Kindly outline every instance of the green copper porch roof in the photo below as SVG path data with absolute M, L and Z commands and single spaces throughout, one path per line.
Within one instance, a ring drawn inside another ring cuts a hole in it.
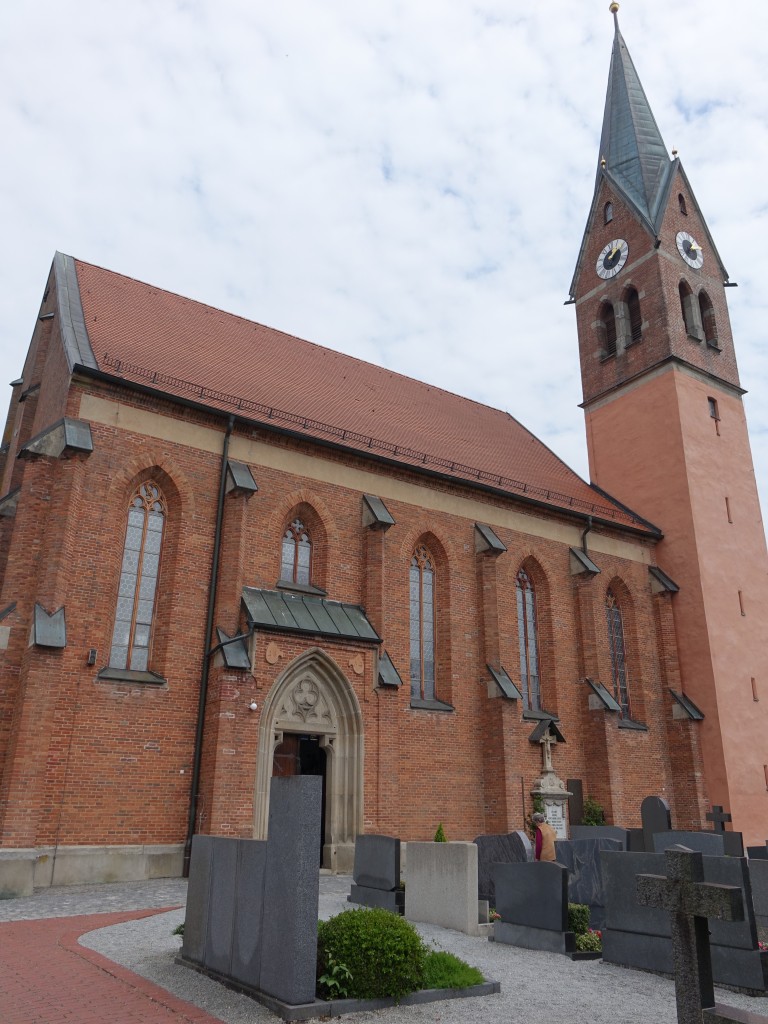
M 255 626 L 274 631 L 293 632 L 377 643 L 382 642 L 360 606 L 327 600 L 323 597 L 246 587 L 241 594 L 248 618 Z

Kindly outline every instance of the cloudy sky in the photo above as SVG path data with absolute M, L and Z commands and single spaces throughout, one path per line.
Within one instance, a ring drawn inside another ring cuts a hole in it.
M 449 0 L 323 0 L 40 0 L 6 5 L 0 24 L 0 225 L 0 360 L 7 382 L 19 374 L 55 249 L 456 391 L 511 412 L 586 478 L 587 471 L 574 310 L 564 306 L 592 195 L 613 31 L 607 0 Z M 667 145 L 677 147 L 732 281 L 729 298 L 763 509 L 768 508 L 768 292 L 768 110 L 768 5 L 762 0 L 725 4 L 709 0 L 623 0 L 619 22 Z

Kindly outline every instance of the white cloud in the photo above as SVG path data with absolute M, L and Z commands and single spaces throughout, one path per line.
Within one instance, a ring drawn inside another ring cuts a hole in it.
M 136 0 L 128 5 L 99 0 L 42 0 L 8 9 L 0 42 L 1 221 L 6 235 L 0 258 L 0 356 L 9 381 L 20 371 L 51 258 L 57 249 L 508 409 L 583 474 L 587 473 L 574 312 L 564 306 L 591 198 L 613 31 L 606 4 L 509 5 L 501 0 L 372 4 L 335 0 L 256 5 L 250 0 Z M 619 15 L 623 31 L 666 142 L 677 146 L 726 266 L 740 287 L 728 293 L 764 508 L 768 499 L 768 357 L 762 344 L 768 253 L 762 243 L 768 224 L 764 41 L 768 32 L 768 5 L 746 0 L 737 9 L 687 0 L 626 0 Z

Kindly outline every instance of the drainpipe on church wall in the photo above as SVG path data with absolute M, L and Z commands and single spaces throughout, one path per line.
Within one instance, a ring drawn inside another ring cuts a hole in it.
M 217 509 L 204 643 L 194 751 L 187 835 L 184 849 L 183 876 L 188 878 L 199 796 L 203 735 L 210 665 L 210 659 L 218 578 L 229 444 L 235 421 L 234 415 L 229 415 L 223 445 Z
M 582 542 L 582 550 L 584 554 L 588 556 L 587 535 L 592 530 L 593 526 L 593 521 L 592 516 L 587 516 L 587 525 L 582 534 L 581 540 Z

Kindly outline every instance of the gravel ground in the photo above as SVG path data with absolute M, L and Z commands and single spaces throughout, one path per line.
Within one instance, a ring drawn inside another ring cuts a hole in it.
M 426 940 L 465 959 L 501 984 L 501 994 L 468 1000 L 456 1000 L 349 1015 L 350 1022 L 379 1020 L 382 1024 L 403 1024 L 428 1021 L 460 1024 L 469 1019 L 481 1018 L 484 1024 L 504 1024 L 524 1020 L 526 1024 L 570 1024 L 581 1020 L 594 1024 L 637 1024 L 647 1020 L 657 1024 L 676 1024 L 674 988 L 671 980 L 594 961 L 574 962 L 562 956 L 510 947 L 433 926 L 418 926 Z M 81 943 L 203 1009 L 226 1024 L 274 1023 L 276 1018 L 257 1003 L 173 962 L 182 941 L 171 932 L 185 917 L 182 909 L 94 931 L 81 939 Z M 181 880 L 157 881 L 39 890 L 32 897 L 0 902 L 0 920 L 17 920 L 184 904 L 187 884 Z M 345 908 L 351 880 L 348 876 L 321 876 L 320 917 L 327 917 Z M 768 1000 L 717 990 L 717 1000 L 755 1012 L 768 1012 Z

